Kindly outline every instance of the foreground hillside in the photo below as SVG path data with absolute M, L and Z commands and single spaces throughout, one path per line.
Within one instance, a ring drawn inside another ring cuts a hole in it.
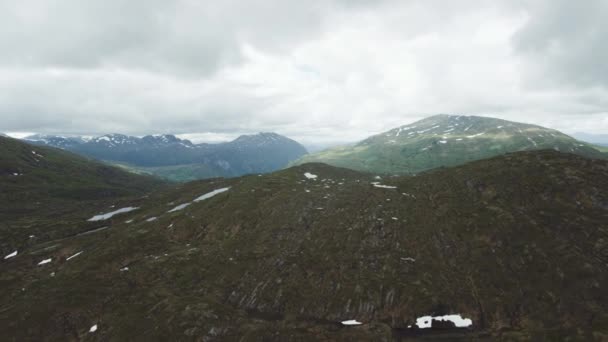
M 119 134 L 110 134 L 89 139 L 78 137 L 68 137 L 36 135 L 25 138 L 31 143 L 62 148 L 88 157 L 113 163 L 133 171 L 153 174 L 174 181 L 186 181 L 218 177 L 232 177 L 254 173 L 264 173 L 278 170 L 307 153 L 306 149 L 295 141 L 275 133 L 261 133 L 252 135 L 243 135 L 230 142 L 211 144 L 194 144 L 188 140 L 180 139 L 172 135 L 149 135 L 141 138 Z
M 296 164 L 312 162 L 321 162 L 336 166 L 363 171 L 393 174 L 411 174 L 439 167 L 460 165 L 467 162 L 492 157 L 511 152 L 548 149 L 595 158 L 606 158 L 604 154 L 595 149 L 593 145 L 578 141 L 558 131 L 538 126 L 485 117 L 445 115 L 437 115 L 371 137 L 353 146 L 335 148 L 302 157 Z
M 138 208 L 100 221 L 90 221 L 90 212 L 71 219 L 87 225 L 91 233 L 32 245 L 0 263 L 0 333 L 7 340 L 97 340 L 380 341 L 493 339 L 539 341 L 573 337 L 579 340 L 606 340 L 608 329 L 608 162 L 550 151 L 516 153 L 411 177 L 380 178 L 320 164 L 307 164 L 267 175 L 200 181 L 157 192 L 142 200 L 117 202 L 114 208 L 98 208 L 98 216 L 126 206 Z M 434 320 L 432 329 L 426 329 L 423 317 L 449 314 L 472 320 L 469 328 L 459 328 Z M 342 322 L 358 321 L 362 325 L 344 326 Z
M 35 146 L 7 137 L 0 137 L 0 248 L 6 248 L 10 242 L 21 244 L 48 236 L 60 236 L 74 230 L 77 226 L 68 221 L 69 213 L 95 210 L 94 206 L 117 199 L 143 195 L 164 185 L 161 180 L 147 176 L 140 176 L 54 148 Z M 20 227 L 27 227 L 28 232 Z

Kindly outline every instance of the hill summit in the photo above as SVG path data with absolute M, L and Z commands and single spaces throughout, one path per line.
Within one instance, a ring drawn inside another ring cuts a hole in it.
M 419 172 L 439 167 L 460 165 L 470 161 L 483 159 L 511 152 L 548 149 L 590 157 L 602 158 L 602 154 L 588 144 L 577 140 L 556 130 L 534 125 L 487 117 L 440 114 L 372 136 L 352 146 L 334 148 L 304 156 L 295 163 L 321 162 L 336 166 L 371 172 L 408 174 Z

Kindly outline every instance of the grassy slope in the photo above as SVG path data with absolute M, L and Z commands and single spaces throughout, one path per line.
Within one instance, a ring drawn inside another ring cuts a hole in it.
M 564 152 L 577 154 L 589 157 L 600 158 L 605 157 L 589 144 L 578 141 L 560 132 L 546 128 L 491 118 L 438 115 L 369 138 L 353 146 L 335 148 L 305 156 L 295 163 L 320 162 L 367 172 L 408 174 L 415 173 L 443 166 L 454 166 L 511 152 L 527 150 L 554 149 Z
M 608 337 L 607 257 L 608 162 L 546 151 L 519 153 L 410 177 L 392 177 L 380 181 L 398 189 L 373 188 L 373 176 L 317 164 L 309 164 L 268 175 L 189 183 L 150 196 L 147 200 L 133 204 L 143 208 L 113 220 L 108 230 L 57 242 L 30 246 L 16 258 L 0 263 L 0 333 L 16 340 L 78 338 L 100 340 L 193 339 L 302 341 L 307 340 L 406 340 L 421 333 L 407 329 L 419 315 L 459 313 L 474 320 L 473 331 L 421 336 L 449 340 L 488 336 L 517 340 L 554 340 L 569 335 L 584 340 Z M 167 210 L 209 191 L 231 185 L 229 191 L 171 214 Z M 337 322 L 355 318 L 367 323 L 360 328 L 342 329 Z M 54 258 L 50 265 L 34 266 L 42 258 Z M 318 180 L 306 180 L 304 171 L 319 175 Z M 99 324 L 98 333 L 86 333 L 92 324 Z M 67 262 L 65 257 L 84 250 L 80 256 Z
M 233 177 L 238 175 L 225 171 L 218 166 L 212 166 L 204 164 L 190 164 L 166 166 L 150 167 L 137 166 L 130 164 L 111 161 L 104 161 L 109 164 L 116 166 L 133 173 L 148 175 L 152 175 L 174 182 L 187 182 L 202 179 L 207 179 L 221 177 Z
M 607 153 L 608 151 L 608 146 L 594 145 L 593 146 L 594 148 L 604 153 Z
M 164 183 L 158 179 L 147 176 L 140 176 L 78 156 L 72 153 L 53 148 L 30 145 L 15 139 L 0 137 L 0 222 L 0 232 L 3 238 L 0 248 L 7 248 L 9 243 L 21 245 L 29 242 L 29 235 L 35 235 L 38 241 L 63 236 L 79 230 L 77 226 L 69 224 L 71 215 L 87 215 L 95 210 L 95 206 L 111 203 L 117 199 L 142 195 L 152 190 L 160 188 Z M 22 227 L 34 227 L 34 230 L 26 229 Z

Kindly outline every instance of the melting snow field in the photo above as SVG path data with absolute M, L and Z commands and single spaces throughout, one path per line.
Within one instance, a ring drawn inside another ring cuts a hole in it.
M 187 207 L 192 203 L 190 202 L 186 203 L 184 203 L 179 205 L 168 211 L 169 213 L 185 209 Z
M 221 188 L 205 194 L 193 200 L 196 202 L 208 199 L 216 195 L 224 192 L 229 190 L 230 188 L 231 187 L 227 187 L 225 188 Z
M 351 326 L 356 325 L 360 325 L 363 323 L 356 320 L 347 320 L 341 322 L 342 325 Z
M 5 260 L 16 256 L 18 253 L 18 251 L 15 251 L 9 254 L 4 257 Z
M 83 251 L 81 251 L 67 258 L 66 261 L 72 260 L 71 259 L 76 257 L 83 253 Z
M 304 176 L 308 179 L 316 179 L 318 176 L 311 173 L 306 172 L 305 174 L 304 172 Z
M 419 329 L 432 328 L 432 320 L 441 321 L 449 321 L 453 322 L 455 326 L 460 328 L 472 326 L 472 320 L 467 318 L 462 318 L 461 314 L 453 314 L 455 315 L 434 316 L 436 317 L 428 316 L 424 316 L 417 318 L 416 323 Z
M 51 262 L 52 260 L 50 257 L 49 259 L 45 259 L 38 263 L 38 265 L 43 265 Z
M 379 182 L 372 182 L 371 184 L 375 187 L 380 188 L 391 189 L 395 189 L 398 187 L 394 186 L 391 186 L 379 184 Z
M 140 208 L 136 207 L 126 207 L 107 213 L 93 216 L 93 217 L 88 220 L 89 221 L 97 221 L 106 220 L 114 216 L 122 213 L 126 213 Z

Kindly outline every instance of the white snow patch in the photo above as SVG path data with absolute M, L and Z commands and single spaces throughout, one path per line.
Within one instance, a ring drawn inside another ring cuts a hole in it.
M 456 327 L 468 327 L 472 325 L 472 320 L 467 318 L 462 318 L 461 314 L 453 314 L 455 315 L 434 316 L 436 317 L 428 316 L 424 316 L 417 318 L 416 323 L 419 329 L 432 328 L 432 320 L 443 321 L 450 321 L 454 323 Z
M 124 267 L 119 270 L 122 272 L 124 272 L 129 270 L 129 267 Z
M 341 324 L 347 326 L 362 325 L 363 323 L 353 319 L 354 320 L 346 320 L 341 322 Z
M 380 188 L 392 189 L 396 189 L 398 187 L 394 186 L 391 186 L 379 184 L 379 182 L 374 182 L 370 183 L 375 187 Z
M 4 257 L 5 260 L 16 256 L 18 253 L 18 252 L 16 249 L 15 251 L 9 254 Z
M 305 175 L 304 176 L 308 179 L 316 179 L 318 176 L 314 174 L 307 172 L 303 174 Z
M 67 258 L 66 261 L 72 260 L 71 259 L 76 257 L 83 253 L 83 251 L 81 251 Z
M 446 140 L 440 140 L 439 143 L 444 144 L 448 143 L 447 142 Z
M 197 202 L 205 200 L 210 198 L 216 195 L 224 192 L 229 190 L 230 188 L 231 187 L 227 187 L 223 188 L 217 189 L 203 195 L 193 200 L 195 201 L 193 202 Z
M 482 135 L 486 133 L 484 132 L 476 134 L 473 135 L 467 136 L 466 137 L 466 138 L 470 138 L 469 139 L 477 137 Z
M 140 208 L 136 207 L 126 207 L 107 213 L 93 216 L 93 217 L 88 220 L 89 221 L 95 221 L 106 220 L 116 215 L 123 213 L 129 212 Z
M 177 211 L 182 210 L 187 207 L 192 203 L 190 202 L 186 203 L 184 203 L 179 205 L 168 211 L 169 213 Z
M 146 222 L 151 222 L 157 220 L 157 217 L 151 217 L 147 219 L 146 218 Z
M 92 326 L 89 330 L 90 333 L 96 332 L 98 328 L 97 324 L 96 324 Z
M 436 128 L 440 127 L 440 125 L 435 125 L 437 126 L 434 126 L 430 128 L 419 131 L 416 132 L 419 133 L 419 134 L 427 132 Z
M 38 265 L 43 265 L 51 262 L 52 260 L 50 257 L 49 259 L 45 259 L 38 263 Z

